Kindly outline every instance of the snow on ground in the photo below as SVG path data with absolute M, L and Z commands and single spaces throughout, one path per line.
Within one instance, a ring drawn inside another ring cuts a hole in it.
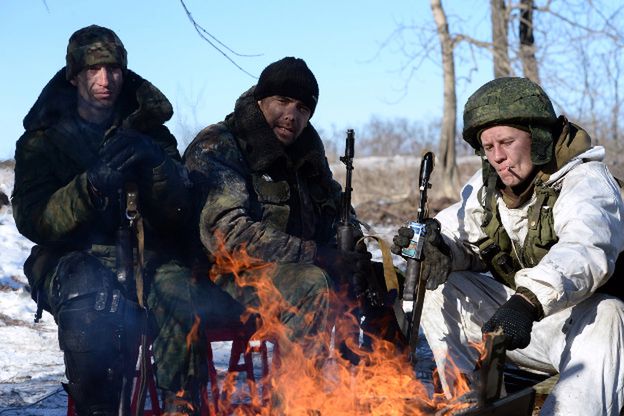
M 51 408 L 57 408 L 59 412 L 30 413 L 24 406 L 37 401 L 54 392 L 59 392 L 64 372 L 63 360 L 56 337 L 57 328 L 51 315 L 45 312 L 41 321 L 35 325 L 34 318 L 36 306 L 27 289 L 27 281 L 23 273 L 22 266 L 33 244 L 17 232 L 10 208 L 0 215 L 0 341 L 0 397 L 0 414 L 36 414 L 57 415 L 64 414 L 59 406 L 67 400 L 59 397 L 50 399 L 58 403 Z M 9 196 L 13 186 L 13 179 L 10 171 L 3 168 L 0 172 L 0 189 Z
M 10 208 L 0 212 L 0 416 L 17 415 L 60 416 L 65 415 L 67 398 L 60 383 L 65 381 L 63 357 L 58 345 L 56 325 L 52 316 L 44 311 L 42 320 L 38 323 L 34 323 L 36 304 L 30 297 L 27 280 L 23 273 L 23 263 L 29 254 L 33 243 L 20 235 L 16 228 Z M 230 342 L 213 343 L 213 352 L 216 366 L 221 378 L 225 373 L 229 356 Z M 9 196 L 13 187 L 13 175 L 11 170 L 0 167 L 0 190 Z M 421 335 L 422 365 L 418 373 L 426 378 L 430 378 L 430 353 Z M 372 230 L 373 234 L 378 235 L 390 242 L 395 229 L 387 227 Z M 375 245 L 371 245 L 374 260 L 381 260 L 381 253 Z M 255 370 L 259 377 L 260 366 L 255 364 Z

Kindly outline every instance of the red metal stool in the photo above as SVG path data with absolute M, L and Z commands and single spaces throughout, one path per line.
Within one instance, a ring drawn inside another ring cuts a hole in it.
M 262 396 L 258 395 L 253 365 L 253 353 L 259 353 L 261 361 L 261 373 L 262 381 L 266 381 L 269 370 L 269 364 L 266 340 L 253 340 L 251 337 L 255 331 L 255 327 L 242 325 L 230 328 L 206 329 L 208 372 L 212 402 L 210 402 L 206 385 L 201 388 L 202 416 L 209 416 L 218 414 L 222 392 L 217 379 L 217 373 L 213 358 L 212 342 L 218 342 L 231 341 L 231 348 L 226 379 L 223 386 L 232 385 L 237 374 L 241 372 L 245 372 L 251 400 L 259 404 L 268 399 L 268 383 L 262 385 Z M 277 345 L 274 343 L 273 354 L 273 361 L 275 364 L 277 357 Z M 229 403 L 229 391 L 224 391 L 224 402 Z
M 150 397 L 151 409 L 145 409 L 142 414 L 145 416 L 160 416 L 162 412 L 156 387 L 155 376 L 153 370 L 153 364 L 152 347 L 150 341 L 149 346 L 146 352 L 147 354 L 148 364 L 146 369 L 147 391 Z M 136 409 L 139 398 L 140 371 L 137 369 L 133 380 L 132 397 L 130 405 L 131 409 L 131 414 L 136 414 Z M 68 393 L 67 410 L 67 416 L 77 416 L 77 415 L 72 397 Z M 138 363 L 142 358 L 139 353 L 137 360 Z

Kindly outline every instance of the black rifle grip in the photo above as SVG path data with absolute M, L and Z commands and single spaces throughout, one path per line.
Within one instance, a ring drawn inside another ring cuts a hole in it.
M 420 262 L 414 259 L 408 259 L 407 262 L 406 276 L 404 285 L 403 300 L 408 301 L 413 301 L 414 299 L 416 287 L 419 278 L 420 270 Z

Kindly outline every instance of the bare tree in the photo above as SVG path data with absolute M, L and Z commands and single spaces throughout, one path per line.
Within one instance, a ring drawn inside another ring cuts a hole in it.
M 611 134 L 614 141 L 618 144 L 620 143 L 619 119 L 621 114 L 622 100 L 620 94 L 620 85 L 619 80 L 622 70 L 619 58 L 619 51 L 615 51 L 615 56 L 611 57 L 613 65 L 607 65 L 607 72 L 613 91 L 613 105 L 611 111 Z
M 457 171 L 455 145 L 457 113 L 456 76 L 455 71 L 454 48 L 455 41 L 450 35 L 447 18 L 441 0 L 431 0 L 431 8 L 436 27 L 441 48 L 444 86 L 443 116 L 440 134 L 440 142 L 438 156 L 438 165 L 441 165 L 442 173 L 442 181 L 440 191 L 442 195 L 451 197 L 456 194 L 459 183 Z
M 520 3 L 519 38 L 520 59 L 522 63 L 523 72 L 524 76 L 537 83 L 540 83 L 538 68 L 538 64 L 535 52 L 536 50 L 535 41 L 533 33 L 533 12 L 534 4 L 533 0 L 521 0 Z
M 249 72 L 236 62 L 230 55 L 231 54 L 240 57 L 257 57 L 263 54 L 242 54 L 237 52 L 221 41 L 196 21 L 184 1 L 185 0 L 180 0 L 180 2 L 191 24 L 192 24 L 199 36 L 224 57 L 238 69 L 252 78 L 257 79 L 257 76 Z
M 511 66 L 508 49 L 509 10 L 506 5 L 505 0 L 490 0 L 490 6 L 492 30 L 492 49 L 494 73 L 495 78 L 511 76 Z
M 204 87 L 198 89 L 192 88 L 192 92 L 188 94 L 182 89 L 178 87 L 178 98 L 175 102 L 175 109 L 173 118 L 175 135 L 179 142 L 180 146 L 186 147 L 194 139 L 196 135 L 206 124 L 200 120 L 198 113 L 201 104 L 205 99 Z
M 358 141 L 358 155 L 365 156 L 387 156 L 420 154 L 425 149 L 429 149 L 439 140 L 439 130 L 436 123 L 425 124 L 419 121 L 409 120 L 405 118 L 383 119 L 373 116 L 366 124 L 359 129 Z
M 444 112 L 441 126 L 438 159 L 444 177 L 443 194 L 450 196 L 455 178 L 457 145 L 454 139 L 457 119 L 457 87 L 470 78 L 476 66 L 475 62 L 484 55 L 491 59 L 495 77 L 521 74 L 543 86 L 555 104 L 558 113 L 567 114 L 571 119 L 586 122 L 591 136 L 604 145 L 609 140 L 618 142 L 621 134 L 619 120 L 622 115 L 622 84 L 619 79 L 624 63 L 621 51 L 624 47 L 624 4 L 599 0 L 489 0 L 491 24 L 491 39 L 484 40 L 472 35 L 480 32 L 475 28 L 466 30 L 467 19 L 463 15 L 449 23 L 441 0 L 429 0 L 436 29 L 425 23 L 398 27 L 393 36 L 399 40 L 399 51 L 408 59 L 402 70 L 406 76 L 406 86 L 425 61 L 430 60 L 441 65 L 444 84 Z M 432 34 L 440 41 L 433 43 Z

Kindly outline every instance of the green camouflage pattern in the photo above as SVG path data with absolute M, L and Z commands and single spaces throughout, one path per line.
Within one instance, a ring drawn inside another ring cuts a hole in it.
M 91 201 L 87 186 L 86 171 L 98 160 L 98 149 L 105 139 L 105 133 L 78 120 L 75 106 L 76 90 L 65 78 L 63 68 L 50 81 L 24 120 L 25 132 L 17 142 L 15 157 L 15 183 L 12 197 L 13 211 L 18 231 L 36 244 L 24 267 L 35 298 L 36 293 L 50 293 L 54 271 L 60 259 L 68 253 L 80 250 L 94 255 L 106 266 L 113 269 L 115 256 L 115 235 L 121 216 L 120 207 L 109 204 L 103 209 L 97 209 Z M 127 71 L 114 125 L 138 130 L 150 136 L 165 152 L 168 156 L 162 164 L 153 169 L 151 178 L 138 178 L 139 204 L 145 227 L 145 267 L 147 288 L 152 284 L 158 294 L 164 285 L 166 296 L 174 297 L 175 290 L 179 290 L 182 300 L 190 293 L 190 270 L 182 266 L 179 260 L 187 254 L 185 244 L 190 211 L 189 181 L 181 162 L 176 140 L 163 124 L 171 115 L 171 104 L 154 86 L 131 71 Z M 190 328 L 194 315 L 185 311 L 175 319 L 157 303 L 154 294 L 149 293 L 149 303 L 155 306 L 155 320 L 160 323 L 160 337 L 173 345 L 164 348 L 157 337 L 155 355 L 160 364 L 157 369 L 164 372 L 163 380 L 170 378 L 168 366 L 177 366 L 181 356 L 171 354 L 186 350 L 185 336 L 178 327 Z M 175 286 L 167 283 L 176 280 Z
M 551 129 L 556 122 L 557 118 L 550 99 L 540 86 L 526 78 L 510 77 L 504 77 L 495 79 L 485 84 L 470 96 L 464 108 L 463 123 L 464 121 L 463 139 L 471 145 L 477 152 L 481 152 L 480 134 L 483 129 L 496 125 L 515 125 L 526 126 L 530 131 L 532 139 L 532 162 L 537 165 L 542 165 L 550 161 L 552 156 L 553 140 Z
M 153 342 L 153 353 L 156 361 L 158 386 L 163 389 L 175 392 L 187 387 L 190 379 L 207 381 L 207 354 L 205 342 L 200 338 L 186 345 L 187 336 L 191 331 L 196 318 L 202 323 L 202 327 L 226 326 L 230 323 L 239 323 L 243 308 L 226 293 L 217 287 L 206 275 L 189 278 L 191 271 L 186 265 L 175 262 L 169 262 L 156 269 L 148 297 L 148 304 L 158 328 L 158 335 Z
M 543 185 L 551 175 L 559 170 L 573 159 L 591 148 L 591 139 L 588 133 L 578 125 L 570 122 L 562 115 L 559 119 L 560 132 L 555 143 L 554 157 L 549 164 L 542 166 L 537 174 L 537 183 L 528 199 L 534 201 L 528 208 L 527 215 L 531 224 L 524 239 L 522 246 L 513 244 L 502 222 L 495 191 L 491 189 L 485 192 L 485 200 L 483 206 L 487 214 L 481 226 L 487 238 L 478 243 L 481 253 L 493 243 L 512 260 L 507 264 L 497 263 L 497 259 L 501 255 L 495 255 L 489 260 L 483 259 L 495 278 L 511 288 L 516 289 L 514 278 L 517 271 L 523 268 L 536 266 L 558 240 L 554 227 L 554 215 L 553 210 L 546 207 L 553 207 L 559 195 L 559 191 L 555 187 Z
M 95 25 L 91 25 L 74 32 L 69 40 L 66 57 L 66 79 L 70 80 L 84 68 L 100 64 L 116 65 L 124 70 L 127 69 L 127 53 L 123 44 L 117 35 L 111 30 L 107 28 Z
M 330 244 L 335 242 L 335 225 L 338 220 L 340 185 L 332 179 L 320 137 L 309 124 L 294 144 L 287 148 L 278 142 L 261 113 L 253 96 L 253 90 L 248 90 L 236 103 L 235 112 L 227 117 L 226 121 L 206 127 L 186 149 L 184 160 L 194 185 L 194 196 L 199 219 L 199 236 L 201 249 L 211 255 L 225 250 L 233 252 L 244 247 L 250 257 L 277 264 L 276 270 L 268 276 L 286 300 L 297 308 L 297 313 L 281 316 L 281 321 L 289 328 L 291 339 L 300 341 L 313 338 L 312 334 L 328 330 L 330 278 L 324 271 L 313 264 L 317 244 Z M 243 305 L 252 307 L 258 299 L 254 290 L 237 288 L 230 275 L 220 275 L 215 282 Z M 303 342 L 304 347 L 315 349 L 321 346 Z
M 101 132 L 90 130 L 77 121 L 75 113 L 58 113 L 58 109 L 71 108 L 71 105 L 59 101 L 56 91 L 61 88 L 76 89 L 63 79 L 60 70 L 44 91 L 25 119 L 26 131 L 16 144 L 15 184 L 12 197 L 13 213 L 19 231 L 33 242 L 43 245 L 66 245 L 71 248 L 88 246 L 93 243 L 113 243 L 116 223 L 109 222 L 110 213 L 102 213 L 95 208 L 88 194 L 86 172 L 97 160 L 99 147 L 105 139 Z M 147 134 L 162 147 L 169 156 L 164 163 L 154 169 L 151 181 L 139 182 L 141 208 L 147 227 L 146 245 L 148 249 L 157 248 L 167 240 L 159 237 L 180 229 L 185 223 L 189 214 L 188 186 L 180 174 L 180 156 L 177 149 L 177 142 L 162 123 L 167 120 L 161 119 L 160 123 L 154 121 L 149 125 L 144 123 L 136 129 Z M 150 116 L 139 117 L 135 114 L 136 108 L 127 108 L 118 118 L 118 125 L 134 127 L 123 123 L 132 117 L 142 120 Z M 152 112 L 161 116 L 163 110 L 159 104 Z M 128 87 L 134 83 L 145 85 L 137 80 L 141 78 L 134 75 L 138 79 L 123 86 Z M 130 91 L 123 91 L 122 96 L 130 95 Z M 138 101 L 135 93 L 134 107 Z M 149 113 L 151 109 L 142 109 Z
M 210 126 L 201 131 L 185 152 L 184 160 L 195 186 L 194 193 L 198 200 L 200 237 L 204 247 L 210 252 L 216 252 L 219 245 L 218 236 L 225 236 L 225 249 L 233 250 L 244 245 L 251 256 L 273 262 L 291 262 L 312 263 L 316 250 L 316 243 L 331 243 L 335 237 L 335 225 L 338 220 L 341 189 L 339 184 L 333 180 L 320 138 L 311 126 L 307 127 L 293 146 L 300 145 L 301 149 L 289 149 L 289 154 L 285 153 L 283 146 L 274 138 L 262 136 L 261 129 L 254 129 L 254 138 L 236 136 L 233 130 L 238 122 L 234 113 L 224 122 Z M 249 91 L 239 99 L 237 106 L 257 106 Z M 295 153 L 299 154 L 295 161 L 290 157 Z M 269 134 L 274 135 L 264 121 Z
M 266 275 L 287 303 L 293 306 L 297 313 L 293 313 L 293 310 L 284 311 L 280 319 L 290 331 L 290 338 L 296 340 L 312 339 L 315 334 L 331 330 L 328 320 L 328 315 L 318 311 L 327 311 L 329 307 L 329 299 L 326 294 L 330 291 L 328 278 L 325 272 L 320 268 L 311 264 L 293 263 L 277 263 L 274 270 Z M 257 292 L 251 287 L 238 287 L 232 274 L 226 274 L 218 277 L 215 283 L 222 289 L 241 304 L 255 307 L 259 306 Z M 244 271 L 242 279 L 253 280 L 245 275 L 262 272 Z M 309 322 L 308 318 L 314 316 L 319 318 Z

